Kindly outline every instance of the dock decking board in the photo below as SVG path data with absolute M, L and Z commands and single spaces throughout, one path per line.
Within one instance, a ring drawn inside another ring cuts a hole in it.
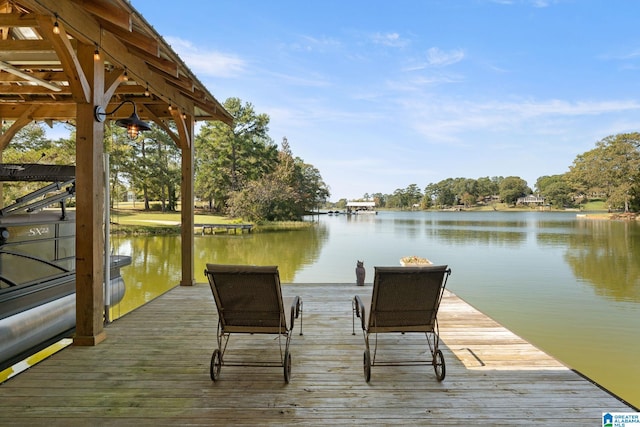
M 365 383 L 362 366 L 364 343 L 358 322 L 352 336 L 351 301 L 354 294 L 368 295 L 372 286 L 359 287 L 351 284 L 284 284 L 283 295 L 300 295 L 304 303 L 304 336 L 299 336 L 297 323 L 291 345 L 293 359 L 291 384 L 285 385 L 281 367 L 222 367 L 220 380 L 215 384 L 209 378 L 209 362 L 215 343 L 216 311 L 208 284 L 177 288 L 107 326 L 107 340 L 96 347 L 69 347 L 0 386 L 0 425 L 154 425 L 292 424 L 512 425 L 599 425 L 604 411 L 631 412 L 631 408 L 447 292 L 440 307 L 439 320 L 447 371 L 445 381 L 437 383 L 432 366 L 373 366 L 371 382 Z M 234 357 L 244 360 L 279 359 L 277 340 L 267 335 L 233 335 L 224 360 Z M 418 335 L 380 334 L 378 355 L 424 356 L 426 341 Z

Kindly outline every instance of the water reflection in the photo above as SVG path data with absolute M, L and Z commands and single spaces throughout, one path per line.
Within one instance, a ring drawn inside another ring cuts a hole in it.
M 524 232 L 515 231 L 481 230 L 468 229 L 463 227 L 450 229 L 445 228 L 441 229 L 437 228 L 425 230 L 425 235 L 429 237 L 443 240 L 450 244 L 460 245 L 479 244 L 494 246 L 519 247 L 526 239 L 528 235 Z
M 207 263 L 270 265 L 278 265 L 282 283 L 292 282 L 296 272 L 304 266 L 315 263 L 324 242 L 328 240 L 329 230 L 323 223 L 307 229 L 259 234 L 194 236 L 194 270 L 197 281 L 206 281 L 203 272 Z M 179 284 L 181 277 L 181 240 L 179 236 L 141 236 L 139 237 L 116 237 L 112 239 L 113 252 L 130 255 L 132 259 L 131 267 L 123 269 L 122 273 L 126 286 L 125 300 L 112 309 L 112 317 L 117 318 L 144 304 Z
M 625 222 L 595 221 L 579 221 L 578 228 L 583 232 L 568 235 L 568 245 L 565 258 L 573 271 L 576 277 L 592 285 L 595 292 L 599 295 L 621 301 L 627 301 L 640 302 L 640 235 L 637 224 Z
M 207 263 L 267 265 L 278 265 L 281 281 L 285 283 L 293 281 L 296 271 L 306 265 L 313 264 L 318 257 L 323 245 L 329 239 L 329 228 L 323 224 L 316 224 L 312 227 L 294 231 L 290 231 L 236 235 L 199 236 L 195 239 L 196 276 L 200 277 Z

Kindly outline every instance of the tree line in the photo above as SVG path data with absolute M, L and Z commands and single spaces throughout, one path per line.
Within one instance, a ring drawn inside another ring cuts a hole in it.
M 498 202 L 515 205 L 519 198 L 533 194 L 545 198 L 545 203 L 556 208 L 574 208 L 593 199 L 603 199 L 610 210 L 638 211 L 640 207 L 640 133 L 623 133 L 609 136 L 597 142 L 594 149 L 578 155 L 565 173 L 551 176 L 542 176 L 537 179 L 534 191 L 529 187 L 526 181 L 517 176 L 504 177 L 500 176 L 473 178 L 448 178 L 436 183 L 430 183 L 422 189 L 416 184 L 411 184 L 404 188 L 398 188 L 391 194 L 375 193 L 362 195 L 364 200 L 374 200 L 379 207 L 403 209 L 414 208 L 426 209 L 459 206 L 467 207 Z M 335 204 L 340 208 L 348 202 L 344 199 Z
M 258 114 L 250 103 L 243 103 L 239 98 L 228 98 L 223 105 L 234 117 L 233 128 L 219 122 L 204 122 L 195 138 L 195 196 L 212 212 L 254 221 L 271 220 L 299 220 L 306 213 L 326 203 L 331 193 L 317 168 L 294 155 L 287 139 L 283 138 L 279 147 L 268 135 L 269 116 L 265 114 Z M 448 178 L 421 188 L 416 183 L 397 189 L 391 194 L 375 193 L 362 195 L 365 200 L 375 200 L 379 207 L 404 209 L 415 208 L 425 209 L 458 206 L 470 207 L 478 204 L 500 202 L 513 205 L 521 197 L 532 194 L 544 197 L 547 204 L 558 208 L 575 207 L 591 199 L 604 199 L 610 209 L 638 210 L 640 206 L 640 133 L 622 133 L 599 140 L 593 149 L 578 155 L 564 174 L 538 177 L 533 191 L 521 177 Z M 129 193 L 147 210 L 175 211 L 180 197 L 180 152 L 168 135 L 155 125 L 136 140 L 128 139 L 125 130 L 114 125 L 107 125 L 105 129 L 105 151 L 110 153 L 111 170 L 110 174 L 111 204 L 127 200 Z M 33 123 L 21 130 L 1 155 L 2 163 L 24 163 L 75 164 L 75 128 L 69 123 L 70 137 L 56 140 L 47 139 L 43 126 Z M 10 204 L 36 184 L 13 186 L 5 183 L 3 191 L 4 205 Z M 347 203 L 344 199 L 332 206 L 343 207 Z
M 256 113 L 252 105 L 237 98 L 228 98 L 224 105 L 234 119 L 233 128 L 219 122 L 204 122 L 195 138 L 195 168 L 194 191 L 196 199 L 204 201 L 210 211 L 252 221 L 275 220 L 299 220 L 307 212 L 315 208 L 331 194 L 318 169 L 293 154 L 290 144 L 284 137 L 279 148 L 268 135 L 269 115 Z M 181 163 L 181 152 L 166 132 L 154 125 L 135 140 L 128 139 L 125 129 L 109 124 L 105 128 L 105 152 L 109 153 L 111 205 L 128 200 L 129 195 L 133 194 L 135 200 L 141 201 L 145 210 L 176 211 L 180 199 Z M 72 123 L 68 124 L 69 137 L 55 140 L 48 139 L 42 125 L 31 123 L 20 131 L 0 157 L 3 163 L 75 164 L 75 129 Z M 38 184 L 19 185 L 5 185 L 3 193 L 4 205 L 11 203 Z

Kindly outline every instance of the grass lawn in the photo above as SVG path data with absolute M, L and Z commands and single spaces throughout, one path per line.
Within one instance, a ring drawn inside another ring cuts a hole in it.
M 143 211 L 143 203 L 138 202 L 135 206 L 131 203 L 120 203 L 111 210 L 111 231 L 115 233 L 134 234 L 171 234 L 180 232 L 181 216 L 180 212 Z M 294 230 L 313 226 L 311 222 L 295 221 L 279 221 L 254 224 L 253 232 L 264 232 Z M 241 223 L 245 224 L 250 222 L 219 215 L 213 215 L 197 209 L 194 218 L 194 225 L 215 224 L 236 224 Z M 199 228 L 195 231 L 199 233 Z
M 125 225 L 168 225 L 179 226 L 181 222 L 181 215 L 179 211 L 175 212 L 145 211 L 143 202 L 132 203 L 130 202 L 118 202 L 111 210 L 111 222 L 115 224 Z M 214 224 L 241 223 L 242 221 L 219 215 L 212 215 L 204 213 L 200 213 L 199 209 L 194 216 L 194 224 Z M 158 203 L 151 203 L 153 205 Z
M 181 216 L 181 212 L 144 211 L 144 203 L 138 202 L 134 205 L 133 203 L 119 202 L 111 210 L 111 231 L 115 233 L 134 234 L 171 234 L 180 232 Z M 215 224 L 240 223 L 241 221 L 218 215 L 202 214 L 198 213 L 194 215 L 194 224 Z
M 180 212 L 161 212 L 136 210 L 111 209 L 111 222 L 116 224 L 125 225 L 150 225 L 154 224 L 161 225 L 180 225 L 181 221 L 181 216 Z M 194 224 L 216 224 L 237 223 L 240 222 L 223 216 L 194 214 Z

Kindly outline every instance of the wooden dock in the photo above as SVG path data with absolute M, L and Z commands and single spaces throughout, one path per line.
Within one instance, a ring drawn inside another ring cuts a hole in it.
M 242 234 L 246 230 L 249 234 L 254 226 L 251 224 L 199 224 L 194 226 L 197 228 L 201 228 L 202 235 L 209 234 L 215 234 L 215 230 L 222 230 L 228 233 L 232 230 L 235 234 L 239 229 Z
M 216 311 L 208 284 L 177 288 L 107 326 L 107 340 L 96 347 L 69 347 L 0 386 L 0 425 L 86 426 L 113 425 L 157 426 L 162 425 L 452 425 L 456 426 L 517 425 L 574 426 L 601 425 L 603 412 L 635 412 L 630 407 L 497 324 L 450 293 L 446 293 L 438 315 L 447 371 L 444 382 L 436 381 L 432 366 L 373 366 L 370 384 L 365 382 L 362 364 L 364 341 L 356 323 L 356 336 L 352 335 L 351 300 L 354 294 L 368 295 L 372 285 L 361 287 L 350 284 L 284 284 L 283 295 L 300 295 L 304 302 L 304 336 L 298 336 L 298 327 L 292 340 L 292 379 L 285 385 L 282 367 L 222 367 L 220 380 L 214 384 L 209 377 L 209 361 L 215 345 Z M 226 355 L 248 360 L 279 359 L 277 339 L 263 335 L 232 336 Z M 411 356 L 424 355 L 424 336 L 384 334 L 379 339 L 379 354 Z

